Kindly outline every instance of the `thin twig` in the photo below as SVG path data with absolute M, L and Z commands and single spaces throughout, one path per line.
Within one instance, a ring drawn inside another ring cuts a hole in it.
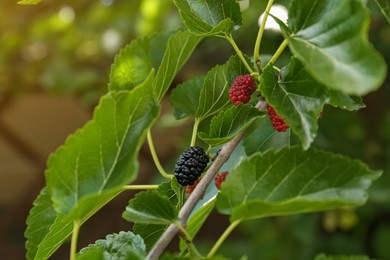
M 185 226 L 190 215 L 197 203 L 203 196 L 203 194 L 208 186 L 224 163 L 228 160 L 230 156 L 233 152 L 236 147 L 240 142 L 245 135 L 249 127 L 242 132 L 229 142 L 225 144 L 212 164 L 185 203 L 179 213 L 179 219 L 182 226 Z M 149 253 L 146 259 L 149 260 L 153 260 L 158 259 L 168 245 L 171 241 L 179 232 L 179 228 L 175 224 L 171 224 L 165 231 L 156 243 Z M 260 100 L 256 106 L 258 108 L 262 108 L 264 104 L 264 101 Z

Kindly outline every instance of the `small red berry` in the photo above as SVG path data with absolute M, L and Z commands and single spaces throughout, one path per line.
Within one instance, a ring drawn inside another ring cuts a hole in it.
M 216 186 L 218 190 L 220 190 L 222 182 L 224 182 L 224 181 L 229 173 L 229 172 L 225 171 L 227 172 L 221 172 L 223 173 L 218 172 L 214 179 L 215 186 Z
M 278 115 L 274 109 L 274 108 L 267 104 L 267 111 L 272 124 L 272 127 L 276 130 L 280 132 L 285 132 L 289 127 L 282 118 Z
M 249 102 L 252 94 L 255 90 L 256 86 L 255 82 L 253 78 L 250 74 L 247 74 L 243 75 L 237 76 L 233 83 L 230 87 L 229 92 L 229 97 L 231 102 L 236 106 L 240 104 L 245 104 Z

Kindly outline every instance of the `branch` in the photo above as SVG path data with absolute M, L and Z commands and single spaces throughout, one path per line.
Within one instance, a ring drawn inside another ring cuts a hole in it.
M 182 226 L 185 226 L 189 217 L 189 216 L 199 200 L 203 197 L 203 194 L 208 186 L 224 163 L 228 160 L 230 156 L 245 135 L 249 127 L 242 132 L 229 142 L 225 144 L 213 163 L 210 168 L 209 168 L 183 206 L 179 213 L 179 219 Z M 179 228 L 175 224 L 171 224 L 165 231 L 153 247 L 149 253 L 146 259 L 149 260 L 157 260 L 171 241 L 179 232 Z M 264 109 L 266 103 L 261 99 L 257 104 L 255 108 Z

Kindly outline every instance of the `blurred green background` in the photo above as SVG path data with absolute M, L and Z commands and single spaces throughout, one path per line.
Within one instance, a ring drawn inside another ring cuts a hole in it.
M 10 0 L 0 1 L 0 259 L 24 259 L 24 237 L 25 221 L 32 203 L 44 184 L 43 174 L 47 156 L 63 143 L 67 135 L 83 125 L 89 118 L 100 96 L 107 91 L 108 74 L 116 53 L 133 39 L 156 31 L 178 29 L 181 25 L 180 17 L 171 0 L 143 0 L 45 1 L 35 6 L 21 6 Z M 366 254 L 373 258 L 390 259 L 390 83 L 388 78 L 381 89 L 364 97 L 367 107 L 357 112 L 346 112 L 326 106 L 315 145 L 324 149 L 348 155 L 362 160 L 373 168 L 384 170 L 384 174 L 371 189 L 369 202 L 362 208 L 347 208 L 321 213 L 251 221 L 240 225 L 219 251 L 235 260 L 246 254 L 251 259 L 312 259 L 317 253 L 324 252 L 328 254 Z M 83 226 L 80 236 L 80 248 L 110 233 L 131 229 L 131 225 L 120 218 L 128 200 L 133 194 L 129 192 L 120 196 L 104 208 Z M 187 121 L 173 122 L 168 114 L 171 108 L 168 102 L 163 100 L 163 118 L 154 131 L 154 137 L 161 160 L 165 164 L 170 165 L 174 160 L 181 142 L 188 139 L 191 124 Z M 230 46 L 221 39 L 210 38 L 203 41 L 175 80 L 174 85 L 192 76 L 204 74 L 215 64 L 224 63 L 233 52 Z M 267 1 L 251 1 L 249 8 L 244 13 L 244 25 L 233 35 L 242 50 L 251 55 L 258 28 L 258 19 L 265 7 Z M 390 27 L 373 1 L 368 1 L 372 17 L 369 39 L 390 65 Z M 213 213 L 196 239 L 201 251 L 206 252 L 229 223 L 226 217 Z M 147 148 L 143 147 L 140 154 L 141 168 L 139 183 L 155 182 L 155 170 Z M 272 54 L 283 39 L 277 31 L 266 31 L 261 54 Z M 68 259 L 68 245 L 64 245 L 52 259 Z M 280 65 L 289 59 L 287 54 L 280 59 Z M 287 0 L 274 3 L 287 5 Z

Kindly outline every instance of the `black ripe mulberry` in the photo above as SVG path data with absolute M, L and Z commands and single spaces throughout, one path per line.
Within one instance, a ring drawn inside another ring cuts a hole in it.
M 181 154 L 178 159 L 175 166 L 174 175 L 176 178 L 178 183 L 183 186 L 193 185 L 195 181 L 199 178 L 206 167 L 209 161 L 208 157 L 202 148 L 198 146 L 190 147 Z
M 256 84 L 253 78 L 250 74 L 247 74 L 243 75 L 237 76 L 233 83 L 230 87 L 229 92 L 229 98 L 232 103 L 236 106 L 240 104 L 245 104 L 249 102 L 252 94 L 255 90 L 256 86 Z

